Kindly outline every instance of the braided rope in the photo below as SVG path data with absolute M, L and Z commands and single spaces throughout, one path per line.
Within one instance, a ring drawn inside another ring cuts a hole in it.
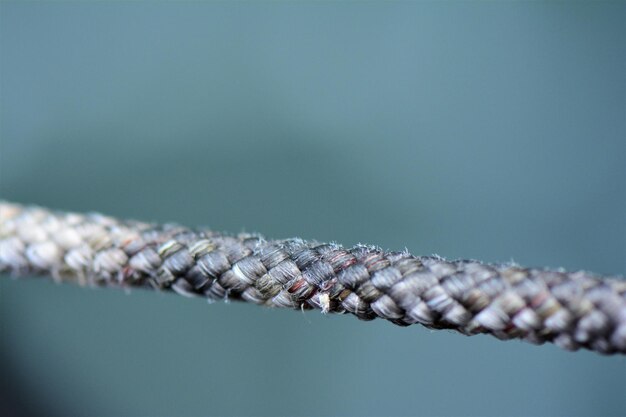
M 523 268 L 513 265 L 493 265 L 467 260 L 448 261 L 439 257 L 413 256 L 406 252 L 386 252 L 371 246 L 358 245 L 348 250 L 337 244 L 326 244 L 298 239 L 268 240 L 259 235 L 243 234 L 234 236 L 207 230 L 193 230 L 175 225 L 160 226 L 133 221 L 122 221 L 101 215 L 52 212 L 38 207 L 27 207 L 0 201 L 0 270 L 19 274 L 46 274 L 62 281 L 75 281 L 83 285 L 136 286 L 172 290 L 184 295 L 197 295 L 213 299 L 237 299 L 263 305 L 296 309 L 319 309 L 323 312 L 350 313 L 365 321 L 380 317 L 400 325 L 420 324 L 437 329 L 453 329 L 467 335 L 487 333 L 502 339 L 522 339 L 535 343 L 553 342 L 568 350 L 584 348 L 607 354 L 626 353 L 626 281 L 618 278 L 604 278 L 582 271 L 572 273 L 542 269 Z

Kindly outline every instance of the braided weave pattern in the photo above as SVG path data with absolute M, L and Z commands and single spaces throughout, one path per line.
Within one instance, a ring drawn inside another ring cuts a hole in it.
M 502 339 L 522 339 L 535 343 L 553 342 L 566 349 L 586 348 L 603 353 L 626 353 L 626 281 L 618 278 L 603 278 L 584 271 L 571 273 L 551 270 L 522 268 L 514 265 L 493 265 L 467 260 L 448 261 L 439 257 L 410 255 L 406 252 L 386 252 L 374 247 L 361 245 L 348 249 L 336 244 L 326 244 L 298 239 L 268 240 L 259 235 L 243 234 L 234 236 L 207 230 L 193 230 L 175 225 L 161 226 L 132 221 L 121 221 L 98 214 L 59 213 L 40 208 L 0 202 L 0 270 L 21 274 L 46 274 L 63 281 L 75 281 L 84 285 L 151 287 L 215 299 L 237 299 L 263 305 L 296 309 L 319 309 L 323 312 L 350 313 L 365 321 L 380 317 L 400 325 L 420 324 L 437 329 L 453 329 L 467 335 L 487 333 Z

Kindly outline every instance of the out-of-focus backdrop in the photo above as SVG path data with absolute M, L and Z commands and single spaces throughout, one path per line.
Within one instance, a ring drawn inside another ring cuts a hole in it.
M 623 275 L 626 265 L 626 3 L 364 2 L 333 3 L 125 2 L 12 3 L 0 2 L 0 198 L 76 211 L 98 210 L 116 216 L 234 231 L 257 231 L 274 238 L 297 236 L 350 244 L 361 242 L 416 253 L 588 270 Z M 238 303 L 208 303 L 165 294 L 79 288 L 39 279 L 14 280 L 0 276 L 0 395 L 6 415 L 173 416 L 208 415 L 525 415 L 626 416 L 626 359 L 477 337 L 413 327 L 400 328 L 383 321 L 364 323 L 352 317 L 274 310 Z

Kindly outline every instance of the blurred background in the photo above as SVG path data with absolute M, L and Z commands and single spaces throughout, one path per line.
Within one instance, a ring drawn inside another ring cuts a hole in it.
M 626 265 L 626 3 L 372 2 L 205 2 L 4 2 L 0 3 L 0 198 L 75 211 L 99 211 L 126 218 L 262 233 L 277 238 L 297 236 L 351 245 L 361 242 L 414 253 L 587 270 L 623 275 Z M 384 321 L 361 322 L 352 317 L 266 309 L 240 303 L 214 303 L 151 292 L 77 288 L 40 279 L 16 280 L 0 277 L 0 368 L 3 415 L 176 416 L 211 415 L 482 415 L 626 416 L 626 359 L 477 337 L 413 327 L 402 329 Z

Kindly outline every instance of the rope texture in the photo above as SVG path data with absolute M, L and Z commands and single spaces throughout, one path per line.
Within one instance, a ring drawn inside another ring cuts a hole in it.
M 270 240 L 251 234 L 230 235 L 207 230 L 194 230 L 176 225 L 156 225 L 132 221 L 122 221 L 102 215 L 53 212 L 39 207 L 19 205 L 0 201 L 0 270 L 18 275 L 45 274 L 61 281 L 74 281 L 84 285 L 148 287 L 174 291 L 184 295 L 197 295 L 211 299 L 236 299 L 263 305 L 296 309 L 319 309 L 323 312 L 350 313 L 365 321 L 380 317 L 400 325 L 420 324 L 435 329 L 453 329 L 467 335 L 486 333 L 502 339 L 522 339 L 535 343 L 553 342 L 569 351 L 584 348 L 607 354 L 626 353 L 626 281 L 619 278 L 604 278 L 582 271 L 571 273 L 559 270 L 524 268 L 514 265 L 491 265 L 469 260 L 448 261 L 439 257 L 412 255 L 406 252 L 387 252 L 372 246 L 359 245 L 348 249 L 336 244 L 326 244 L 298 239 Z

